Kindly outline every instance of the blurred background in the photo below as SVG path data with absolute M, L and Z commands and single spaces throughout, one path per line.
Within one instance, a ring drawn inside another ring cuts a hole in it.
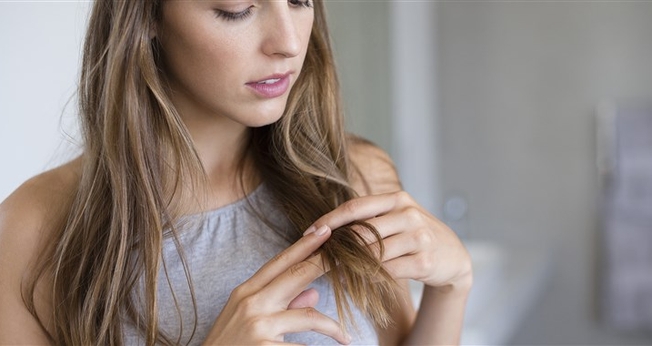
M 475 283 L 467 309 L 462 344 L 475 345 L 652 345 L 652 120 L 647 105 L 652 99 L 652 1 L 398 1 L 326 0 L 349 129 L 376 142 L 393 156 L 406 190 L 435 215 L 447 222 L 465 242 L 474 260 Z M 0 2 L 0 157 L 2 161 L 0 201 L 27 178 L 72 157 L 76 149 L 74 93 L 88 3 L 84 2 Z M 419 298 L 419 286 L 414 284 L 415 304 Z

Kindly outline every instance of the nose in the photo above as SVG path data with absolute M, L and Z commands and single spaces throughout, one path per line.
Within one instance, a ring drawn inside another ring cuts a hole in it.
M 296 56 L 300 53 L 302 45 L 301 42 L 301 37 L 298 32 L 298 28 L 292 15 L 290 8 L 285 5 L 270 12 L 262 30 L 264 37 L 262 48 L 265 54 L 271 56 L 281 56 L 289 58 Z

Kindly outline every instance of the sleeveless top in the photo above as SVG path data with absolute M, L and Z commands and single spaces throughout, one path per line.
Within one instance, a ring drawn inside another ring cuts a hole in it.
M 180 344 L 201 345 L 227 301 L 232 290 L 248 279 L 263 265 L 281 251 L 291 245 L 289 241 L 270 228 L 269 223 L 276 227 L 289 226 L 289 221 L 263 183 L 247 196 L 248 197 L 221 208 L 196 215 L 188 216 L 185 223 L 192 226 L 179 231 L 179 242 L 182 247 L 193 285 L 197 309 L 196 328 L 192 336 L 195 319 L 192 298 L 182 263 L 172 237 L 165 238 L 163 242 L 163 255 L 164 263 L 158 276 L 158 297 L 159 327 L 172 340 L 179 338 Z M 352 311 L 356 326 L 348 326 L 347 331 L 352 337 L 352 344 L 365 345 L 378 345 L 378 339 L 373 325 L 360 310 L 351 304 Z M 319 293 L 319 300 L 315 308 L 322 313 L 338 321 L 334 295 L 331 285 L 325 277 L 321 277 L 308 286 L 316 289 Z M 310 331 L 285 335 L 285 341 L 309 345 L 338 345 L 337 341 L 320 333 Z M 125 345 L 135 345 L 144 344 L 145 339 L 137 333 L 133 326 L 125 325 Z M 175 298 L 180 311 L 176 309 Z M 167 269 L 169 281 L 165 274 Z

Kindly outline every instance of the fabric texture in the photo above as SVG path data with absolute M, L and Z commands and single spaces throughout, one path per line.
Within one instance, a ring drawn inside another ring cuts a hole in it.
M 276 227 L 289 226 L 289 221 L 274 203 L 274 199 L 263 183 L 246 198 L 224 207 L 185 219 L 187 224 L 179 238 L 192 280 L 197 307 L 197 315 L 195 320 L 192 299 L 181 260 L 172 238 L 165 238 L 163 248 L 165 267 L 160 270 L 158 281 L 158 296 L 159 318 L 161 329 L 173 340 L 179 339 L 179 344 L 200 345 L 205 338 L 227 301 L 232 290 L 249 278 L 264 264 L 276 254 L 289 246 L 290 242 L 272 229 L 259 215 Z M 379 344 L 373 325 L 362 313 L 352 305 L 356 328 L 349 326 L 348 331 L 353 338 L 352 344 L 365 345 Z M 316 309 L 338 321 L 333 289 L 326 278 L 322 277 L 309 285 L 318 291 L 320 297 Z M 310 345 L 337 345 L 337 341 L 316 332 L 304 332 L 285 335 L 285 341 Z M 143 337 L 139 336 L 132 327 L 128 327 L 125 336 L 125 344 L 134 345 L 145 343 Z M 169 284 L 165 274 L 166 269 L 168 274 Z M 175 298 L 180 311 L 175 307 Z

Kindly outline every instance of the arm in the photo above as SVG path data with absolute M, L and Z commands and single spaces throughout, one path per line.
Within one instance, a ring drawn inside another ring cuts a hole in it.
M 466 283 L 461 283 L 457 286 L 435 287 L 429 286 L 425 286 L 418 315 L 408 338 L 404 343 L 406 345 L 422 345 L 426 344 L 437 345 L 459 345 L 463 322 L 466 303 L 472 280 L 470 275 Z
M 37 319 L 30 313 L 23 301 L 21 293 L 21 286 L 23 278 L 29 275 L 29 268 L 39 250 L 40 239 L 42 235 L 41 225 L 43 218 L 43 214 L 38 202 L 41 191 L 33 181 L 21 187 L 0 205 L 0 344 L 25 344 L 38 345 L 49 344 L 48 334 L 41 326 Z M 37 310 L 40 315 L 47 316 L 48 309 L 42 297 L 37 297 Z

